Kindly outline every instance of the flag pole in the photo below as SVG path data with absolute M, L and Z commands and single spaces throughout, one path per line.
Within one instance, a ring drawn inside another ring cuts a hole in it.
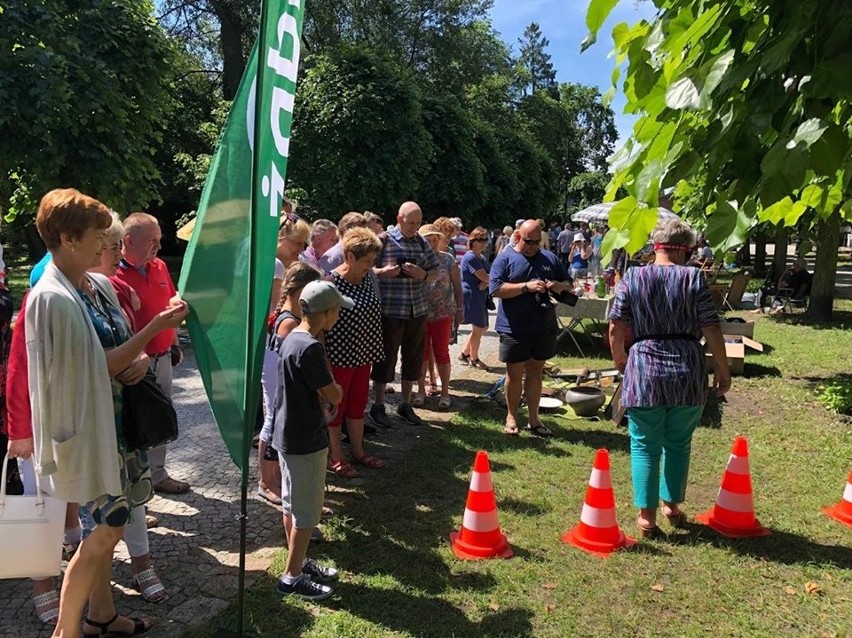
M 258 407 L 258 380 L 257 375 L 261 335 L 255 333 L 256 294 L 252 294 L 256 287 L 257 276 L 255 258 L 258 242 L 258 225 L 256 221 L 260 204 L 255 185 L 259 164 L 259 140 L 262 133 L 263 114 L 258 112 L 257 105 L 262 103 L 264 70 L 263 52 L 267 50 L 267 0 L 262 0 L 260 8 L 261 13 L 258 37 L 258 57 L 257 61 L 254 122 L 251 177 L 252 183 L 249 224 L 249 237 L 247 327 L 248 333 L 245 366 L 245 380 L 241 474 L 239 526 L 239 557 L 237 603 L 237 638 L 245 638 L 250 635 L 245 633 L 245 584 L 247 537 L 247 507 L 250 451 Z M 218 638 L 228 635 L 219 633 Z

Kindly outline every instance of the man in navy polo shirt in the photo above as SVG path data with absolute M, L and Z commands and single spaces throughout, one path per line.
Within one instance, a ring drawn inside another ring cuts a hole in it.
M 539 421 L 538 408 L 542 386 L 542 373 L 545 362 L 556 354 L 557 324 L 554 304 L 550 300 L 550 293 L 571 292 L 572 283 L 563 265 L 554 253 L 540 249 L 542 234 L 541 227 L 534 218 L 522 223 L 513 236 L 515 242 L 498 255 L 490 269 L 490 293 L 500 301 L 495 327 L 500 339 L 499 359 L 507 366 L 506 395 L 508 410 L 504 432 L 513 435 L 518 435 L 518 411 L 522 390 L 527 401 L 529 413 L 528 431 L 539 436 L 548 436 L 552 433 Z

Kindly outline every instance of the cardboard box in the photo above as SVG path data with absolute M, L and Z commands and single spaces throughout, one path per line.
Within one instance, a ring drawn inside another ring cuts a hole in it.
M 722 321 L 720 325 L 724 335 L 739 335 L 747 337 L 750 339 L 754 339 L 754 321 L 738 322 Z
M 730 372 L 732 376 L 743 374 L 746 348 L 759 352 L 763 352 L 763 345 L 744 335 L 737 335 L 723 334 Z M 708 351 L 706 355 L 709 372 L 713 370 L 713 355 Z

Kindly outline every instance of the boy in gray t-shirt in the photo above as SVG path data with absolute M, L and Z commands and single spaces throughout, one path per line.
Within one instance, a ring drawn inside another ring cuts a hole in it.
M 322 511 L 328 450 L 328 434 L 322 405 L 326 403 L 336 407 L 342 399 L 342 389 L 333 379 L 324 349 L 316 337 L 319 332 L 331 329 L 338 319 L 340 307 L 352 309 L 353 301 L 341 295 L 333 283 L 325 281 L 315 281 L 306 285 L 300 295 L 302 321 L 282 343 L 280 353 L 279 378 L 275 404 L 275 422 L 272 445 L 278 451 L 282 477 L 282 507 L 288 540 L 288 558 L 284 573 L 278 583 L 278 590 L 283 594 L 294 594 L 306 599 L 321 600 L 330 597 L 334 591 L 328 586 L 316 581 L 334 581 L 337 577 L 337 570 L 321 566 L 306 557 L 312 529 L 319 523 Z

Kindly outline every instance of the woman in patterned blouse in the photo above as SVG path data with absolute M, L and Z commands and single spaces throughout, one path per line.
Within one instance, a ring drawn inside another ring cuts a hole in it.
M 679 219 L 659 223 L 652 233 L 656 263 L 629 269 L 619 285 L 610 315 L 610 338 L 614 362 L 624 374 L 622 402 L 628 409 L 634 505 L 640 509 L 637 524 L 643 537 L 654 537 L 662 532 L 656 524 L 657 507 L 662 499 L 664 515 L 673 526 L 683 526 L 687 518 L 678 505 L 684 501 L 691 450 L 692 435 L 700 420 L 707 394 L 705 354 L 699 340 L 703 335 L 714 358 L 714 385 L 718 397 L 730 389 L 730 375 L 719 320 L 708 288 L 699 270 L 683 266 L 696 240 L 692 230 Z M 624 346 L 625 327 L 632 327 L 633 342 L 628 355 Z

